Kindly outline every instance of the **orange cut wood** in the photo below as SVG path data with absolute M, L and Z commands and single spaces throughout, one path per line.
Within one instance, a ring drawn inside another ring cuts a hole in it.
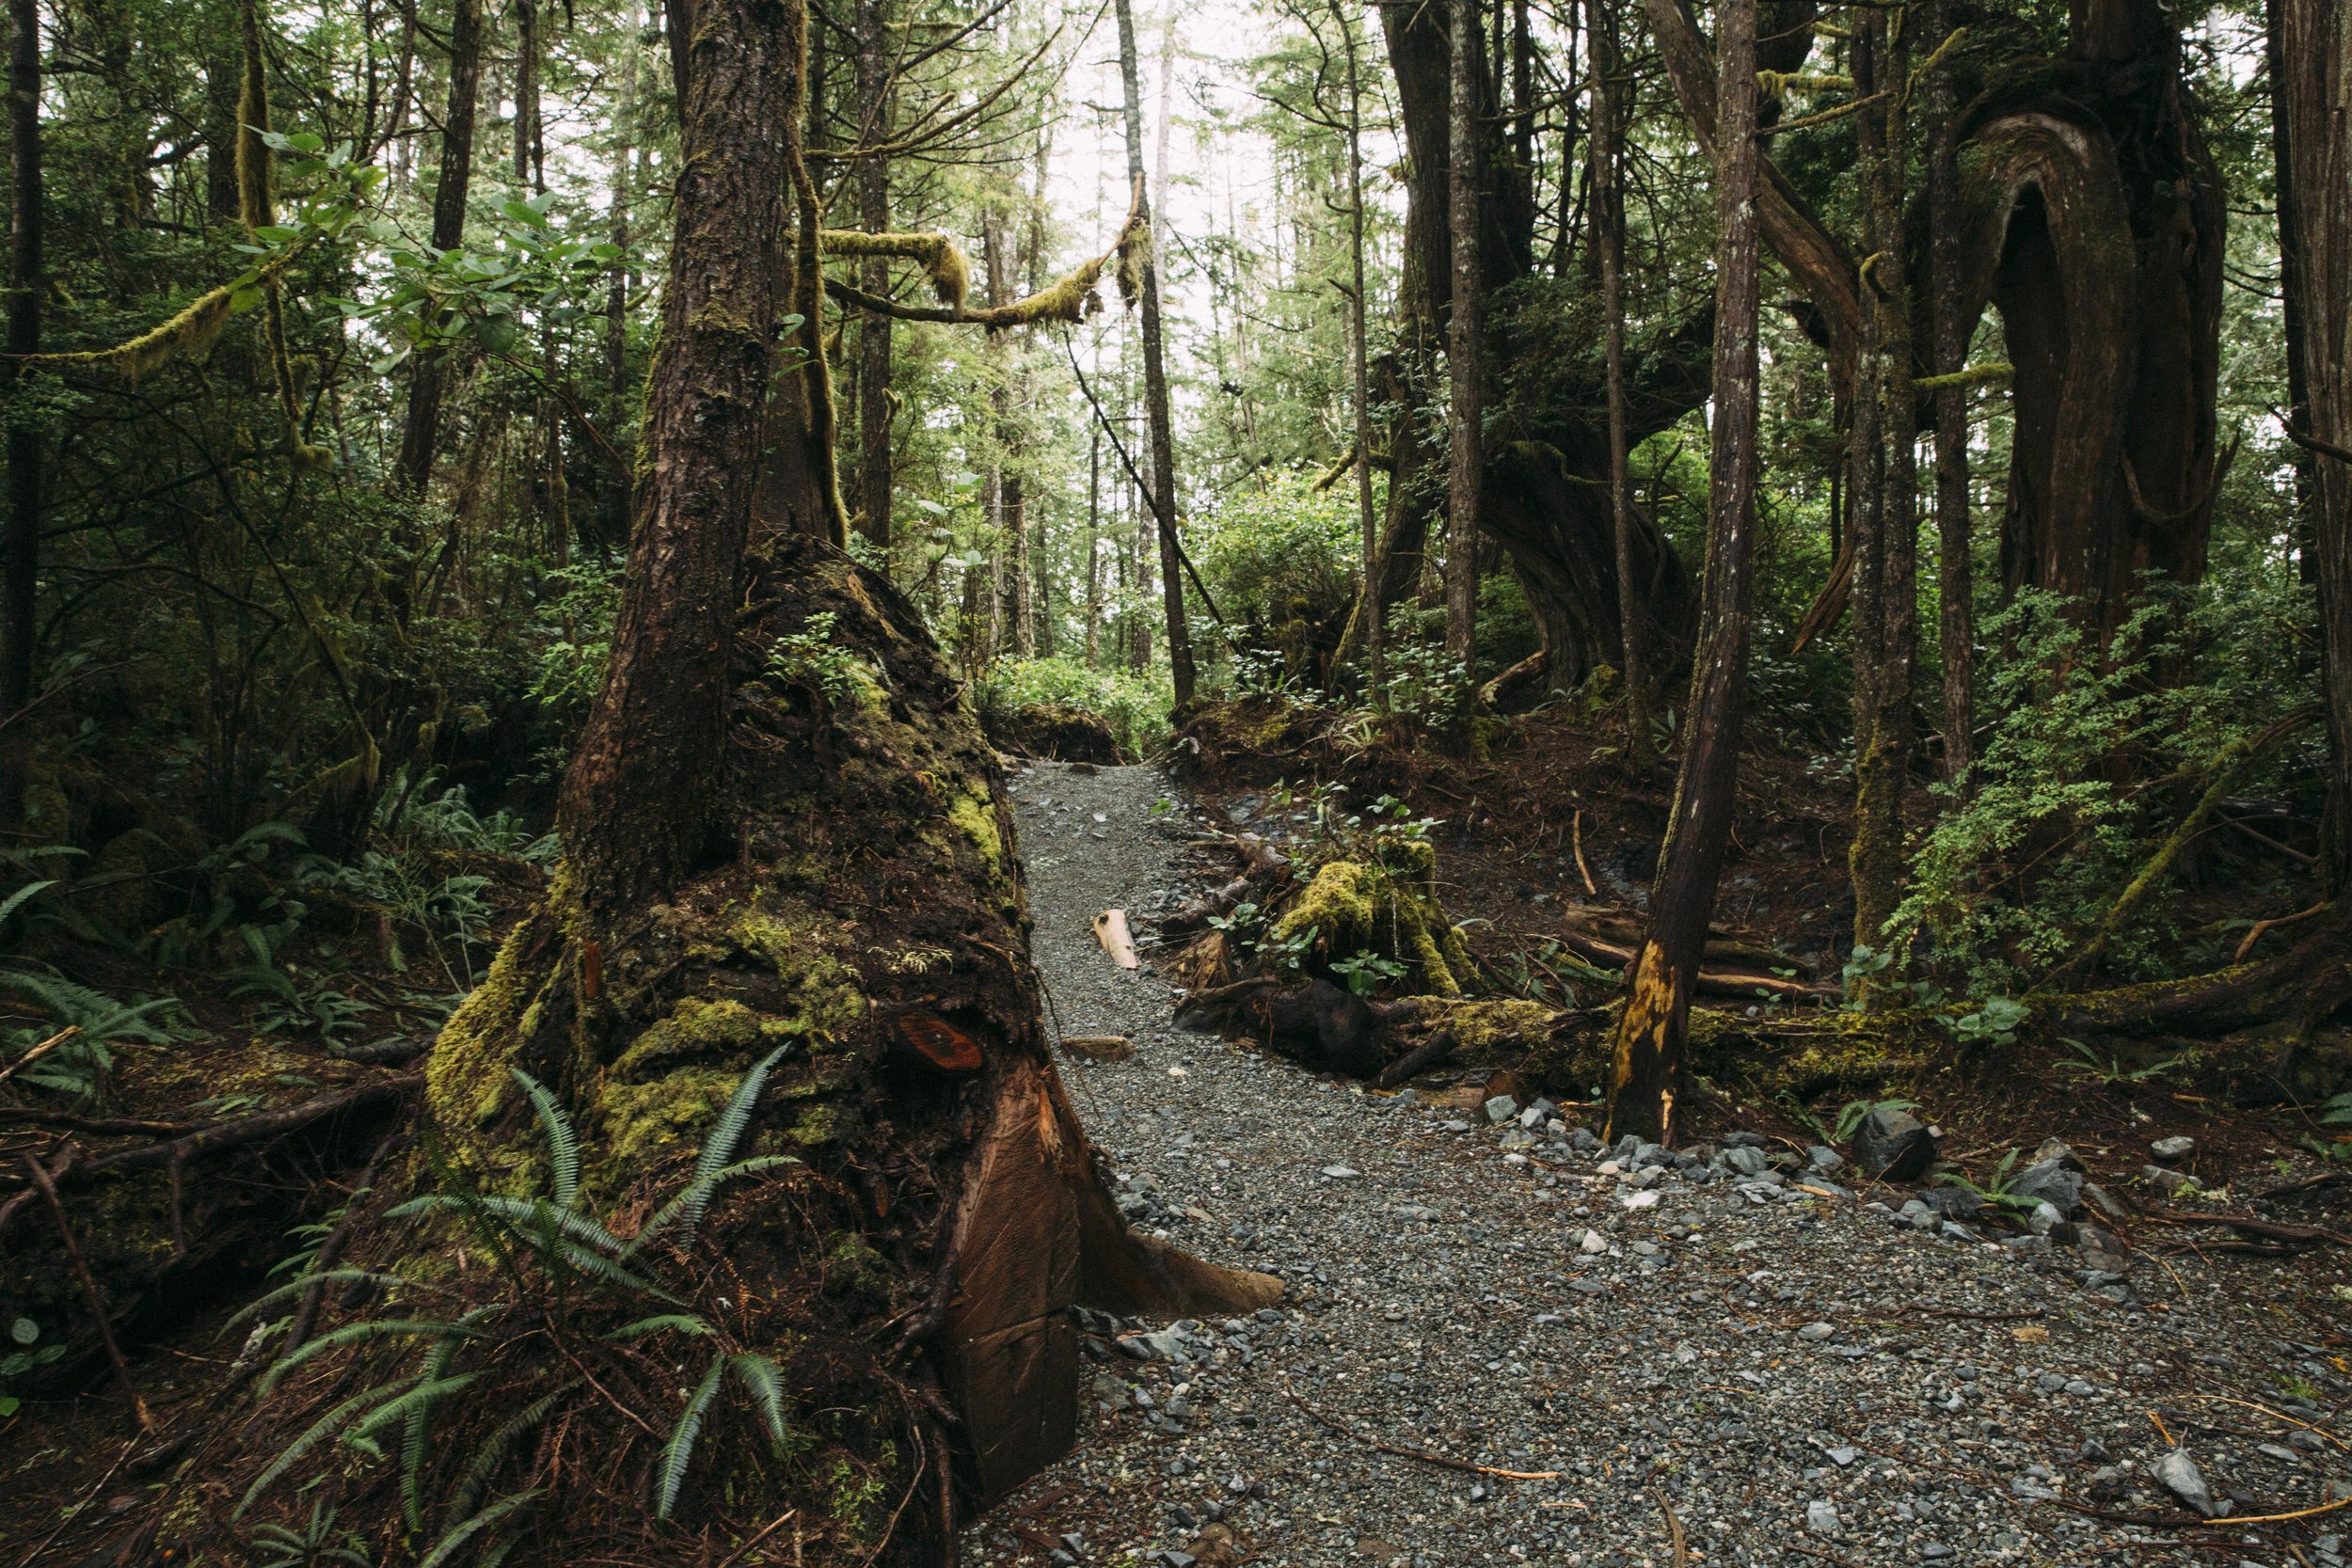
M 977 1070 L 984 1061 L 978 1044 L 967 1035 L 937 1018 L 922 1012 L 901 1013 L 896 1022 L 901 1034 L 930 1064 L 944 1070 L 960 1072 Z

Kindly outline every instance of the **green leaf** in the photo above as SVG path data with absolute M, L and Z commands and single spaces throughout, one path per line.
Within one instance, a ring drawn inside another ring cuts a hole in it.
M 509 1072 L 527 1093 L 547 1142 L 551 1166 L 551 1192 L 556 1203 L 567 1210 L 576 1207 L 580 1168 L 580 1154 L 576 1134 L 570 1119 L 546 1086 L 521 1068 L 512 1068 Z
M 441 1568 L 471 1536 L 496 1524 L 540 1496 L 541 1490 L 534 1488 L 501 1498 L 451 1528 L 418 1563 L 417 1568 Z
M 741 1353 L 729 1357 L 729 1364 L 743 1386 L 774 1443 L 780 1448 L 788 1440 L 783 1403 L 783 1379 L 779 1367 L 768 1356 L 751 1353 Z
M 727 1358 L 714 1358 L 700 1385 L 691 1396 L 662 1450 L 659 1472 L 657 1518 L 668 1519 L 682 1488 L 693 1449 L 727 1365 Z
M 30 1318 L 20 1316 L 12 1321 L 9 1327 L 9 1337 L 18 1345 L 30 1345 L 38 1339 L 40 1332 L 38 1323 Z

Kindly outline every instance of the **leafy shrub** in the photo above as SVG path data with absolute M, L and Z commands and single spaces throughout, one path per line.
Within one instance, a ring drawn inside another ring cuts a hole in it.
M 1152 755 L 1164 746 L 1169 733 L 1168 716 L 1173 699 L 1164 674 L 1155 672 L 1148 678 L 1121 671 L 1089 669 L 1081 658 L 1055 657 L 1022 660 L 1000 660 L 974 682 L 974 705 L 983 713 L 1006 713 L 1028 704 L 1051 703 L 1075 706 L 1103 719 L 1125 756 Z
M 2082 948 L 2190 800 L 2211 780 L 2216 758 L 2240 754 L 2249 739 L 2302 703 L 2260 646 L 2296 609 L 2241 585 L 2193 600 L 2181 590 L 2147 593 L 2101 655 L 2057 594 L 2027 589 L 1982 623 L 1982 640 L 1997 652 L 1979 672 L 1980 709 L 1996 716 L 1968 782 L 1972 795 L 1937 785 L 1947 808 L 1915 853 L 1910 894 L 1889 921 L 1882 949 L 1900 953 L 1924 935 L 1946 969 L 1974 997 L 1998 996 L 2043 980 Z M 2122 974 L 2151 974 L 2168 963 L 2169 898 L 2159 890 L 2106 934 L 2106 960 Z M 2193 647 L 2200 680 L 2169 685 L 2165 679 Z

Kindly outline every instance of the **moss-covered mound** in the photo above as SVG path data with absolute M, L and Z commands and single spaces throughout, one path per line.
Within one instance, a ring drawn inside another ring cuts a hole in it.
M 992 708 L 982 714 L 988 737 L 1000 751 L 1018 756 L 1111 765 L 1133 759 L 1122 756 L 1111 727 L 1101 716 L 1073 705 L 1058 703 L 1029 703 L 1005 709 Z
M 1275 1281 L 1215 1269 L 1126 1231 L 1057 1076 L 1041 1030 L 1013 833 L 991 752 L 957 680 L 898 594 L 827 546 L 783 537 L 752 562 L 739 623 L 723 793 L 734 832 L 667 900 L 596 922 L 556 883 L 432 1050 L 417 1153 L 382 1202 L 426 1193 L 426 1211 L 370 1224 L 346 1256 L 383 1275 L 337 1285 L 322 1325 L 331 1342 L 283 1377 L 248 1424 L 200 1444 L 182 1466 L 159 1524 L 165 1539 L 234 1558 L 262 1522 L 301 1524 L 305 1483 L 321 1481 L 379 1565 L 413 1560 L 471 1524 L 455 1562 L 486 1551 L 512 1564 L 601 1560 L 718 1560 L 787 1514 L 794 1561 L 933 1560 L 946 1554 L 959 1510 L 997 1497 L 1071 1442 L 1076 1408 L 1075 1302 L 1119 1310 L 1234 1311 L 1279 1294 Z M 700 1231 L 679 1223 L 632 1250 L 760 1063 L 733 1160 L 771 1161 L 719 1191 Z M 776 654 L 820 615 L 832 617 L 822 659 Z M 418 1403 L 371 1418 L 405 1386 Z M 457 1379 L 463 1397 L 421 1395 Z
M 1324 967 L 1371 953 L 1405 967 L 1407 990 L 1450 998 L 1475 988 L 1476 963 L 1448 918 L 1436 888 L 1436 852 L 1426 841 L 1387 842 L 1376 858 L 1327 860 L 1282 911 L 1272 930 L 1269 944 L 1279 950 L 1292 943 L 1307 945 Z

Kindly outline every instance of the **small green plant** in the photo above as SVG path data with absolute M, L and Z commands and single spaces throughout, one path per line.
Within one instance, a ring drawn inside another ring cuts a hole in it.
M 1329 966 L 1333 974 L 1343 978 L 1355 995 L 1369 997 L 1374 994 L 1381 984 L 1401 978 L 1408 972 L 1408 966 L 1371 950 L 1362 950 L 1347 958 L 1332 962 Z
M 841 642 L 836 634 L 837 615 L 830 610 L 810 614 L 801 631 L 778 637 L 771 648 L 768 673 L 782 684 L 819 691 L 830 705 L 852 703 L 866 669 L 858 654 Z
M 1981 1184 L 1959 1172 L 1943 1172 L 1934 1179 L 1939 1184 L 1958 1187 L 1975 1194 L 1985 1204 L 2016 1214 L 2031 1213 L 2041 1201 L 2015 1194 L 2010 1186 L 2021 1151 L 2013 1147 L 2003 1157 Z
M 2055 1064 L 2058 1069 L 2089 1079 L 2107 1087 L 2145 1084 L 2162 1079 L 2189 1059 L 2185 1055 L 2176 1055 L 2153 1063 L 2136 1067 L 2127 1067 L 2120 1055 L 2111 1053 L 2104 1057 L 2085 1042 L 2072 1037 L 2061 1037 L 2061 1041 L 2069 1050 L 2072 1059 L 2062 1059 Z
M 315 1246 L 295 1275 L 243 1309 L 232 1325 L 329 1284 L 369 1286 L 379 1308 L 281 1354 L 261 1377 L 264 1393 L 316 1358 L 340 1350 L 420 1345 L 404 1372 L 342 1396 L 293 1439 L 247 1486 L 232 1515 L 239 1516 L 330 1446 L 379 1462 L 398 1463 L 403 1507 L 411 1531 L 428 1541 L 419 1564 L 453 1562 L 473 1542 L 487 1561 L 510 1549 L 510 1533 L 544 1491 L 531 1484 L 493 1497 L 496 1481 L 536 1446 L 531 1440 L 593 1377 L 583 1369 L 587 1355 L 628 1354 L 656 1336 L 670 1342 L 660 1355 L 683 1372 L 690 1346 L 708 1345 L 709 1354 L 661 1444 L 652 1501 L 656 1517 L 667 1518 L 677 1503 L 701 1437 L 724 1387 L 734 1386 L 779 1451 L 789 1446 L 783 1371 L 771 1358 L 735 1343 L 720 1317 L 694 1309 L 692 1283 L 664 1279 L 654 1267 L 655 1243 L 689 1244 L 713 1200 L 728 1183 L 796 1163 L 789 1155 L 735 1159 L 779 1048 L 748 1070 L 706 1138 L 688 1180 L 625 1242 L 589 1211 L 581 1188 L 581 1147 L 570 1117 L 544 1085 L 520 1069 L 509 1069 L 529 1101 L 540 1132 L 545 1180 L 528 1196 L 480 1191 L 443 1165 L 441 1185 L 387 1212 L 386 1220 L 453 1221 L 466 1227 L 498 1269 L 504 1293 L 461 1311 L 446 1285 L 356 1267 L 315 1268 Z M 537 1363 L 550 1336 L 582 1377 L 565 1382 L 505 1383 L 519 1405 L 488 1431 L 479 1410 L 464 1409 L 466 1430 L 480 1434 L 444 1497 L 427 1497 L 427 1479 L 452 1476 L 440 1453 L 453 1411 L 472 1404 L 517 1366 Z M 307 1534 L 281 1528 L 278 1544 L 310 1548 L 321 1537 L 316 1515 Z M 263 1338 L 285 1328 L 282 1318 L 265 1325 Z
M 12 1417 L 21 1407 L 21 1399 L 7 1390 L 7 1383 L 39 1368 L 52 1364 L 63 1357 L 66 1348 L 61 1342 L 40 1346 L 40 1329 L 37 1322 L 28 1317 L 18 1316 L 9 1323 L 8 1339 L 14 1348 L 0 1356 L 0 1421 Z
M 2321 1398 L 2321 1390 L 2306 1377 L 2292 1373 L 2276 1373 L 2273 1378 L 2281 1394 L 2287 1398 L 2310 1401 L 2316 1401 Z
M 348 1568 L 373 1568 L 358 1534 L 345 1529 L 339 1537 L 335 1528 L 339 1510 L 326 1507 L 324 1498 L 314 1499 L 309 1518 L 300 1530 L 273 1521 L 258 1526 L 254 1532 L 254 1568 L 319 1568 L 322 1564 L 340 1563 Z
M 2319 1119 L 2322 1125 L 2332 1126 L 2344 1126 L 2352 1125 L 2352 1090 L 2334 1096 L 2321 1106 Z
M 1835 1128 L 1835 1135 L 1830 1141 L 1842 1144 L 1849 1141 L 1865 1118 L 1877 1110 L 1890 1113 L 1918 1110 L 1918 1102 L 1901 1099 L 1883 1099 L 1879 1101 L 1858 1100 L 1848 1102 L 1841 1108 Z
M 2026 1004 L 2006 996 L 1995 995 L 1986 999 L 1976 1009 L 1956 1015 L 1941 1014 L 1938 1018 L 1960 1044 L 1965 1047 L 1985 1046 L 2006 1047 L 2015 1044 L 2017 1027 L 2031 1018 L 2031 1009 Z
M 358 1029 L 372 1008 L 326 984 L 325 976 L 311 974 L 294 964 L 278 962 L 278 944 L 293 935 L 292 922 L 271 927 L 246 926 L 241 933 L 251 956 L 249 962 L 223 971 L 222 977 L 230 981 L 231 997 L 255 999 L 252 1025 L 258 1033 L 330 1040 Z

